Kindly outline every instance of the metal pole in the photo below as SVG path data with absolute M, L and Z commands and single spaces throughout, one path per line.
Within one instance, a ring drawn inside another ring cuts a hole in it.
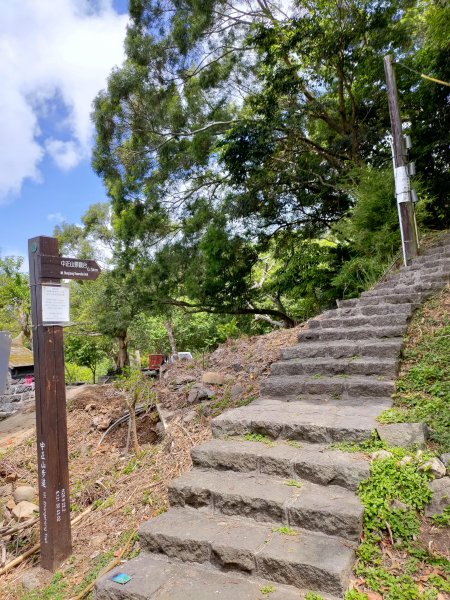
M 396 197 L 398 205 L 404 260 L 405 265 L 409 264 L 412 258 L 417 257 L 418 247 L 413 205 L 411 199 L 409 174 L 406 156 L 406 150 L 402 131 L 402 127 L 398 102 L 397 88 L 392 58 L 391 54 L 384 57 L 384 64 L 390 117 L 392 132 L 392 141 Z

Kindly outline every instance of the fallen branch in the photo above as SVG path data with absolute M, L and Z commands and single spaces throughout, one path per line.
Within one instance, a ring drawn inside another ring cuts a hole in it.
M 30 520 L 28 520 L 20 524 L 16 525 L 12 527 L 4 527 L 0 529 L 0 537 L 2 537 L 7 536 L 32 526 L 39 520 L 39 516 L 35 518 Z
M 27 551 L 8 563 L 2 568 L 0 570 L 0 577 L 8 571 L 20 564 L 29 557 L 36 553 L 40 548 L 40 541 Z M 82 513 L 76 517 L 70 522 L 72 526 L 79 522 L 84 516 L 90 513 L 93 509 L 93 505 L 91 505 Z
M 123 556 L 128 550 L 134 537 L 138 530 L 134 530 L 123 547 L 118 556 L 114 559 L 103 569 L 99 573 L 93 582 L 92 582 L 81 592 L 76 596 L 70 600 L 82 600 L 95 586 L 98 580 L 111 570 L 116 566 L 120 564 Z

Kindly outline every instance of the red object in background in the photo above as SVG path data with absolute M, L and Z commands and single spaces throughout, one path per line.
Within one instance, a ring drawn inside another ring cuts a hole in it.
M 32 375 L 27 375 L 25 378 L 25 384 L 27 385 L 31 385 L 33 383 L 34 379 Z
M 163 363 L 164 359 L 164 355 L 160 354 L 150 354 L 148 358 L 148 365 L 149 369 L 154 370 L 158 370 L 161 366 Z

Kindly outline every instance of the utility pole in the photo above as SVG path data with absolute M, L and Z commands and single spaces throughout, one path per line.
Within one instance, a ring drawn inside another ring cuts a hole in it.
M 392 56 L 387 54 L 384 58 L 384 63 L 389 109 L 392 132 L 392 147 L 395 183 L 395 189 L 400 225 L 404 264 L 408 265 L 418 252 L 418 243 L 414 209 L 411 196 L 409 167 L 407 161 L 405 142 L 403 134 L 398 99 L 397 88 Z

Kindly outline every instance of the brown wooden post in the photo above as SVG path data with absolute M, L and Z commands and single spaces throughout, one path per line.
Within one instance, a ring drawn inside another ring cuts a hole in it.
M 63 343 L 63 328 L 59 326 L 44 326 L 42 320 L 42 255 L 59 257 L 58 240 L 44 235 L 29 240 L 29 267 L 32 314 L 36 409 L 38 475 L 40 518 L 41 566 L 53 572 L 72 553 L 70 510 L 67 428 Z M 46 283 L 60 283 L 60 279 L 45 279 Z
M 418 242 L 416 232 L 414 209 L 411 199 L 411 195 L 409 187 L 409 177 L 407 160 L 398 100 L 397 88 L 392 56 L 388 55 L 384 57 L 384 62 L 390 118 L 392 131 L 393 145 L 394 172 L 396 181 L 396 194 L 399 216 L 404 260 L 405 264 L 409 264 L 410 260 L 416 256 L 418 251 Z

